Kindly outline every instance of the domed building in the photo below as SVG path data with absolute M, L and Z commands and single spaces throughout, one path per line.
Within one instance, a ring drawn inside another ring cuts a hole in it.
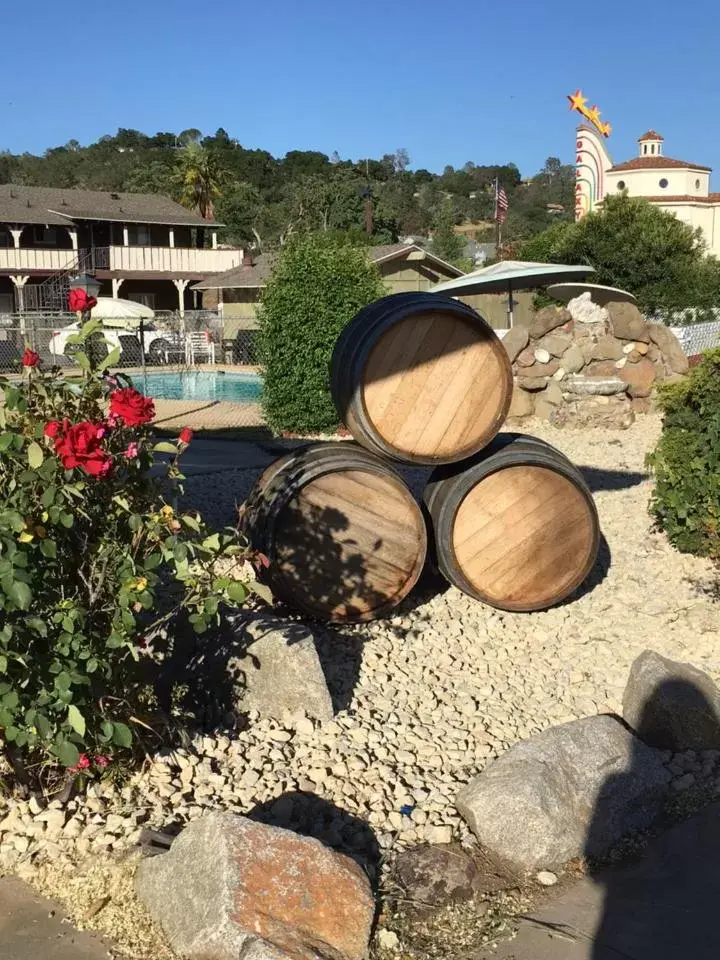
M 592 128 L 582 123 L 577 129 L 576 156 L 575 216 L 578 220 L 600 205 L 606 196 L 625 190 L 631 196 L 640 196 L 670 212 L 693 227 L 702 229 L 709 252 L 720 256 L 720 193 L 710 193 L 710 167 L 666 156 L 664 150 L 664 137 L 650 129 L 638 139 L 638 156 L 615 165 L 606 149 L 605 140 Z

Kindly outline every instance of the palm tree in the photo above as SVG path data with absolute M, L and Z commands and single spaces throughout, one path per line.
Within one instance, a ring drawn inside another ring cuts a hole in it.
M 226 178 L 226 173 L 219 164 L 215 155 L 196 143 L 191 142 L 179 152 L 175 176 L 175 181 L 179 188 L 180 202 L 188 208 L 197 211 L 203 219 L 210 220 L 214 219 L 215 202 L 222 193 L 222 186 Z

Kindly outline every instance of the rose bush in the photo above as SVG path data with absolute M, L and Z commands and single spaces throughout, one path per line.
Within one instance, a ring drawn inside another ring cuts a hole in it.
M 138 706 L 123 677 L 151 629 L 184 611 L 198 633 L 217 621 L 223 604 L 242 604 L 251 590 L 265 595 L 251 576 L 241 580 L 216 570 L 249 563 L 249 551 L 235 530 L 211 533 L 198 515 L 178 511 L 175 502 L 182 479 L 178 458 L 192 436 L 185 431 L 179 444 L 153 442 L 148 423 L 152 416 L 152 401 L 136 391 L 126 376 L 108 377 L 105 372 L 119 357 L 115 350 L 95 369 L 82 348 L 99 327 L 91 320 L 76 338 L 83 379 L 68 378 L 61 370 L 44 371 L 35 361 L 26 363 L 22 381 L 0 378 L 0 735 L 3 747 L 18 776 L 26 778 L 56 764 L 87 772 L 84 758 L 92 758 L 92 769 L 101 768 L 109 753 L 129 748 L 140 725 Z M 149 474 L 157 453 L 169 454 L 168 477 L 155 479 Z

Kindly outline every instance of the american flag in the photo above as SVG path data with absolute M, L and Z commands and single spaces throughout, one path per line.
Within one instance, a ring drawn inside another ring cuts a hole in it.
M 508 207 L 508 200 L 507 195 L 503 187 L 496 180 L 495 201 L 495 213 L 494 218 L 497 223 L 503 223 L 506 219 Z

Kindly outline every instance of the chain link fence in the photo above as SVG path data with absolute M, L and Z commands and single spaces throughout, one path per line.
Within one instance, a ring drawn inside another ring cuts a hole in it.
M 104 323 L 102 332 L 96 335 L 89 347 L 96 355 L 103 355 L 115 348 L 120 349 L 119 368 L 141 367 L 143 360 L 147 366 L 191 368 L 209 363 L 254 367 L 258 365 L 257 330 L 241 330 L 231 339 L 224 339 L 222 319 L 214 311 L 187 311 L 183 317 L 179 313 L 157 311 L 154 320 L 143 322 L 142 331 L 136 319 L 124 321 L 119 318 Z M 37 352 L 45 364 L 66 367 L 77 367 L 74 355 L 77 348 L 69 339 L 81 328 L 76 315 L 71 313 L 28 313 L 23 315 L 13 314 L 0 314 L 0 371 L 4 373 L 18 372 L 23 351 L 27 345 Z
M 262 426 L 257 330 L 239 330 L 231 340 L 223 338 L 223 320 L 215 311 L 188 311 L 184 313 L 156 311 L 154 319 L 143 322 L 142 329 L 137 319 L 104 321 L 102 331 L 92 337 L 84 348 L 96 360 L 101 360 L 117 347 L 121 355 L 113 368 L 126 370 L 139 388 L 156 399 L 157 423 L 170 429 L 183 426 L 203 429 L 227 429 Z M 69 340 L 82 326 L 74 313 L 0 314 L 0 374 L 19 374 L 22 369 L 21 358 L 27 345 L 38 353 L 44 365 L 66 368 L 69 374 L 81 372 L 76 360 L 77 346 Z

